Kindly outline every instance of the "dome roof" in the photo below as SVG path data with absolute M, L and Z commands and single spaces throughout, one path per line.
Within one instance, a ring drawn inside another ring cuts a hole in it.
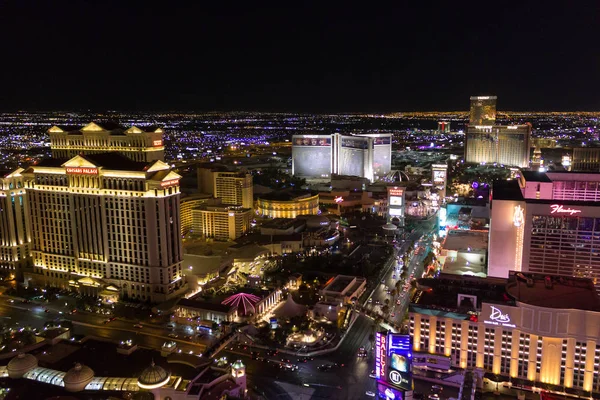
M 327 217 L 323 215 L 314 215 L 316 216 L 312 216 L 307 219 L 307 227 L 312 228 L 316 228 L 326 226 L 330 226 L 331 222 L 328 217 Z
M 142 372 L 138 379 L 138 384 L 141 388 L 150 389 L 156 388 L 160 387 L 164 385 L 169 381 L 170 377 L 170 373 L 163 368 L 159 366 L 152 362 L 152 364 Z
M 386 230 L 396 230 L 397 228 L 398 227 L 393 224 L 389 223 L 386 224 L 381 227 Z
M 232 368 L 236 369 L 245 368 L 245 366 L 242 362 L 241 360 L 237 360 L 232 364 Z
M 90 368 L 84 365 L 78 363 L 68 371 L 63 378 L 64 385 L 66 390 L 71 391 L 79 391 L 83 390 L 88 383 L 93 379 L 94 375 L 94 371 Z
M 38 366 L 38 361 L 36 357 L 30 354 L 22 353 L 11 359 L 7 366 L 7 372 L 11 378 L 21 378 L 25 373 L 34 368 Z

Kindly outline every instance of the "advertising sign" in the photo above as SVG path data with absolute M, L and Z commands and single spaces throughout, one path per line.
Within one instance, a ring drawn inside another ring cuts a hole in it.
M 403 204 L 402 199 L 403 201 L 403 198 L 399 196 L 390 196 L 389 200 L 389 204 L 393 206 L 402 206 Z
M 483 303 L 482 306 L 482 313 L 483 319 L 485 324 L 506 327 L 512 328 L 516 328 L 517 315 L 513 315 L 519 310 L 514 307 L 502 307 L 498 305 L 494 305 Z
M 376 367 L 375 365 L 376 377 L 378 379 L 385 379 L 385 375 L 387 360 L 387 338 L 384 334 L 377 332 L 376 335 Z
M 388 192 L 389 196 L 403 196 L 404 190 L 402 189 L 392 188 L 394 189 L 388 189 Z
M 389 137 L 385 137 L 381 138 L 375 138 L 374 141 L 374 145 L 390 145 L 391 143 L 391 138 Z
M 163 142 L 162 144 L 162 140 L 154 140 L 153 142 L 153 146 L 162 146 Z
M 299 138 L 297 137 L 293 139 L 293 145 L 296 146 L 331 146 L 331 137 L 314 137 L 305 137 Z
M 66 173 L 69 174 L 74 174 L 93 175 L 97 175 L 98 173 L 98 169 L 96 168 L 84 167 L 66 167 Z
M 412 356 L 412 341 L 410 335 L 390 334 L 388 336 L 388 352 L 387 354 L 389 362 L 387 377 L 387 382 L 404 390 L 412 390 L 412 376 L 411 372 Z
M 390 386 L 386 385 L 380 382 L 377 385 L 377 394 L 379 399 L 392 400 L 404 400 L 404 393 L 401 391 Z
M 368 142 L 364 139 L 358 139 L 342 138 L 341 142 L 341 146 L 344 147 L 354 148 L 359 149 L 367 149 L 368 145 Z

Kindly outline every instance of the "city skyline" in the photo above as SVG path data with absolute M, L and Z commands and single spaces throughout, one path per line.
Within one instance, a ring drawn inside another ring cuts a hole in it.
M 57 4 L 28 8 L 22 4 L 4 5 L 1 32 L 11 39 L 5 48 L 6 68 L 1 81 L 6 94 L 0 102 L 0 110 L 216 110 L 331 112 L 383 112 L 466 108 L 467 96 L 493 94 L 501 98 L 498 109 L 529 110 L 600 110 L 594 88 L 599 86 L 597 59 L 589 56 L 588 38 L 593 37 L 597 4 L 574 7 L 539 7 L 529 4 L 500 8 L 415 5 L 386 8 L 338 8 L 333 5 L 278 5 L 272 8 L 245 5 L 235 8 L 199 5 L 179 9 L 139 8 L 131 4 Z M 117 29 L 103 29 L 115 15 Z

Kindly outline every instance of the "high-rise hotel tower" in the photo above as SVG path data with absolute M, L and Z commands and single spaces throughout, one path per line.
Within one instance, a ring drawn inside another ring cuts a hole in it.
M 496 96 L 471 96 L 470 118 L 465 141 L 465 161 L 472 163 L 493 163 L 524 168 L 529 166 L 532 128 L 530 124 L 514 125 L 496 125 Z
M 180 295 L 186 289 L 181 267 L 182 253 L 179 210 L 180 204 L 179 181 L 181 177 L 162 161 L 136 162 L 118 153 L 97 153 L 62 159 L 46 159 L 24 171 L 31 227 L 33 270 L 25 273 L 25 280 L 37 286 L 48 285 L 76 289 L 83 285 L 93 288 L 108 282 L 122 297 L 158 302 Z
M 135 161 L 147 162 L 164 159 L 163 129 L 156 126 L 133 126 L 126 128 L 111 122 L 99 123 L 91 122 L 83 127 L 53 126 L 48 131 L 50 139 L 52 156 L 58 158 L 72 157 L 81 153 L 87 154 L 117 151 Z

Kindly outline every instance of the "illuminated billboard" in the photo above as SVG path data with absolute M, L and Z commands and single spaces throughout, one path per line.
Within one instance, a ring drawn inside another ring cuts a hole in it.
M 307 135 L 304 135 L 300 137 L 294 135 L 293 142 L 293 146 L 331 146 L 331 137 L 323 137 Z
M 358 149 L 368 149 L 368 140 L 365 138 L 350 138 L 344 137 L 342 138 L 341 139 L 341 147 L 353 148 Z
M 404 392 L 387 385 L 382 382 L 377 382 L 377 395 L 379 399 L 392 400 L 404 400 Z
M 374 145 L 378 146 L 381 145 L 391 145 L 391 137 L 381 137 L 379 138 L 374 138 Z
M 387 359 L 389 360 L 388 364 L 387 377 L 386 381 L 395 386 L 405 390 L 412 390 L 412 376 L 411 372 L 412 360 L 412 338 L 408 335 L 392 334 L 388 334 L 388 346 Z
M 403 198 L 398 196 L 390 196 L 389 201 L 389 205 L 396 206 L 402 206 L 403 204 Z
M 403 209 L 401 208 L 389 208 L 388 213 L 391 216 L 403 216 Z
M 433 182 L 436 184 L 442 184 L 445 182 L 446 178 L 446 171 L 434 170 L 433 173 Z

